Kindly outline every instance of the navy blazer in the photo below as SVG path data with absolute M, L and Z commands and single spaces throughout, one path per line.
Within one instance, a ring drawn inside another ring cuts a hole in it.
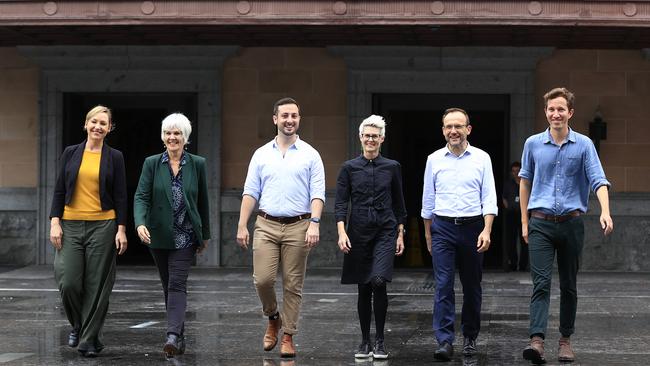
M 101 208 L 105 210 L 115 209 L 116 215 L 117 225 L 127 225 L 127 189 L 124 159 L 120 151 L 112 148 L 104 142 L 101 155 L 99 174 L 99 185 Z M 85 139 L 82 143 L 66 147 L 60 158 L 59 167 L 59 172 L 55 186 L 51 209 L 50 217 L 63 217 L 64 206 L 70 204 L 73 194 L 86 143 Z

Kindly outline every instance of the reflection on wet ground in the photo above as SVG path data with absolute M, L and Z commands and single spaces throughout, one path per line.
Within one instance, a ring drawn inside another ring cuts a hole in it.
M 299 333 L 295 338 L 298 355 L 294 360 L 280 359 L 278 349 L 265 353 L 260 345 L 265 326 L 249 269 L 193 269 L 191 273 L 187 328 L 187 354 L 167 360 L 161 353 L 166 327 L 162 294 L 155 269 L 151 267 L 118 267 L 118 275 L 104 331 L 106 348 L 97 359 L 80 358 L 75 350 L 65 346 L 69 329 L 54 282 L 52 268 L 46 265 L 22 268 L 0 268 L 0 334 L 6 335 L 0 345 L 0 365 L 254 365 L 271 366 L 340 365 L 387 366 L 432 364 L 435 344 L 431 324 L 432 290 L 431 277 L 427 271 L 397 272 L 389 290 L 390 301 L 385 344 L 391 356 L 388 360 L 354 360 L 353 353 L 360 340 L 356 315 L 356 287 L 339 285 L 339 270 L 314 270 L 309 272 L 305 286 L 303 309 Z M 579 276 L 579 311 L 573 343 L 577 358 L 575 365 L 646 365 L 650 354 L 650 329 L 650 295 L 648 274 L 584 273 Z M 528 309 L 531 284 L 528 273 L 495 273 L 485 273 L 481 333 L 477 341 L 479 355 L 466 359 L 456 343 L 454 358 L 446 365 L 526 365 L 520 354 L 527 341 Z M 558 365 L 557 358 L 559 292 L 555 278 L 546 348 L 549 365 Z M 462 303 L 462 294 L 456 301 L 458 311 Z M 457 294 L 461 294 L 457 280 Z

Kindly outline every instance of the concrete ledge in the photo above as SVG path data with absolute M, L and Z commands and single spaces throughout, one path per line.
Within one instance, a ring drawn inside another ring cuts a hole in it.
M 616 220 L 616 217 L 626 216 L 650 216 L 650 192 L 632 192 L 628 193 L 624 192 L 616 192 L 610 194 L 610 209 L 612 217 Z M 589 206 L 587 216 L 600 216 L 600 206 L 596 197 L 592 194 L 589 201 Z
M 36 188 L 26 187 L 28 188 L 0 188 L 0 211 L 36 211 L 37 207 L 36 202 Z

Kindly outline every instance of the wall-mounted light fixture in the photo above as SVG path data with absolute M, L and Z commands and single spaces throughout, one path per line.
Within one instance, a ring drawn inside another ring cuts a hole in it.
M 606 140 L 607 136 L 607 123 L 603 119 L 602 114 L 598 106 L 593 119 L 589 124 L 589 136 L 592 140 L 598 153 L 600 149 L 600 140 Z

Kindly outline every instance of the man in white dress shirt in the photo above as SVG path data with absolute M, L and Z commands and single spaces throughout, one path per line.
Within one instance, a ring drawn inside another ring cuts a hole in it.
M 325 199 L 325 179 L 323 163 L 319 154 L 312 146 L 300 139 L 297 133 L 300 125 L 300 107 L 293 98 L 283 98 L 276 102 L 273 109 L 273 121 L 277 128 L 277 134 L 275 138 L 256 150 L 250 162 L 243 193 L 237 236 L 237 243 L 246 250 L 249 244 L 248 222 L 256 203 L 259 203 L 253 241 L 253 279 L 265 315 L 269 320 L 263 340 L 264 351 L 271 351 L 278 342 L 279 330 L 284 329 L 280 349 L 281 357 L 294 357 L 296 353 L 292 336 L 298 332 L 298 322 L 302 299 L 302 291 L 309 251 L 319 242 L 319 223 Z M 274 287 L 279 266 L 281 268 L 283 287 L 283 307 L 279 310 Z
M 463 287 L 463 304 L 461 322 L 461 329 L 463 336 L 463 354 L 468 357 L 477 354 L 476 341 L 480 328 L 480 316 L 482 296 L 481 282 L 482 276 L 483 253 L 489 248 L 492 224 L 497 212 L 497 198 L 490 156 L 485 152 L 468 144 L 467 137 L 472 130 L 467 112 L 458 108 L 450 108 L 444 112 L 442 132 L 447 142 L 446 146 L 428 156 L 425 171 L 421 216 L 424 220 L 424 230 L 428 249 L 432 257 L 436 285 L 433 315 L 433 330 L 439 346 L 433 357 L 440 361 L 449 361 L 453 354 L 455 306 L 454 284 L 455 266 L 458 262 L 460 279 Z

